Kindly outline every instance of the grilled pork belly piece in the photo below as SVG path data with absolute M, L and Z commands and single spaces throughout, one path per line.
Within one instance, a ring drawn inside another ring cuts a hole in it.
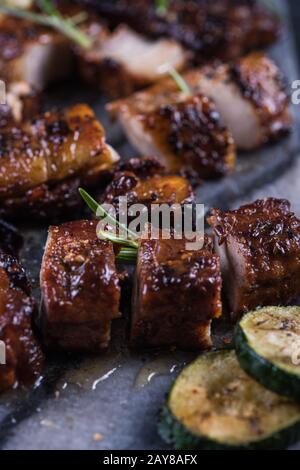
M 0 78 L 8 83 L 21 81 L 27 83 L 37 90 L 42 90 L 51 82 L 65 78 L 70 74 L 72 63 L 72 52 L 69 40 L 63 35 L 49 28 L 34 24 L 26 20 L 21 19 L 4 15 L 0 15 Z
M 63 204 L 63 190 L 67 191 L 66 208 L 70 205 L 79 204 L 79 197 L 74 187 L 83 184 L 88 187 L 96 185 L 106 172 L 110 170 L 118 158 L 117 153 L 106 144 L 104 131 L 100 123 L 96 119 L 92 110 L 87 105 L 77 105 L 63 111 L 57 112 L 49 112 L 17 127 L 13 126 L 4 128 L 0 136 L 0 154 L 1 158 L 0 175 L 0 213 L 11 215 L 17 214 L 26 208 L 26 217 L 30 208 L 32 213 L 42 214 L 53 208 L 58 213 Z
M 285 200 L 269 198 L 264 200 L 258 200 L 251 204 L 243 206 L 236 210 L 227 212 L 213 209 L 212 214 L 208 221 L 214 230 L 216 251 L 220 254 L 222 271 L 225 288 L 233 320 L 238 320 L 242 314 L 248 310 L 252 310 L 260 306 L 288 304 L 300 294 L 300 221 L 290 210 L 290 203 Z
M 95 352 L 107 347 L 110 340 L 111 321 L 119 317 L 120 286 L 115 264 L 115 257 L 112 244 L 108 241 L 100 240 L 96 234 L 97 221 L 76 221 L 57 226 L 50 227 L 48 238 L 43 258 L 40 277 L 43 305 L 39 320 L 45 344 L 50 348 L 63 349 L 69 351 L 78 351 Z
M 84 79 L 100 88 L 114 98 L 130 95 L 134 91 L 158 81 L 165 75 L 168 66 L 181 71 L 187 63 L 188 55 L 181 45 L 170 39 L 148 40 L 124 25 L 119 26 L 112 34 L 105 27 L 98 22 L 91 22 L 86 29 L 87 34 L 92 38 L 94 44 L 92 49 L 78 51 L 79 59 L 79 68 Z
M 118 119 L 131 143 L 143 155 L 157 155 L 171 173 L 186 170 L 191 170 L 201 178 L 214 178 L 228 173 L 234 165 L 235 157 L 235 150 L 233 140 L 230 134 L 220 121 L 219 116 L 213 103 L 210 99 L 200 94 L 192 97 L 182 92 L 178 92 L 178 87 L 174 81 L 168 79 L 146 91 L 136 93 L 127 99 L 117 101 L 108 105 L 108 110 Z
M 210 97 L 215 103 L 217 109 L 221 116 L 223 121 L 231 133 L 238 148 L 244 150 L 254 149 L 268 142 L 285 135 L 290 128 L 292 120 L 289 110 L 289 99 L 284 86 L 281 73 L 273 61 L 261 53 L 253 53 L 230 64 L 223 64 L 215 66 L 208 66 L 187 72 L 184 77 L 194 94 L 201 93 Z
M 35 303 L 32 297 L 30 297 L 30 290 L 25 273 L 15 256 L 11 253 L 18 250 L 20 246 L 20 238 L 16 232 L 11 230 L 6 224 L 0 223 L 0 234 L 1 238 L 0 247 L 0 340 L 5 343 L 6 365 L 0 365 L 1 372 L 0 377 L 0 393 L 18 385 L 30 385 L 40 376 L 43 362 L 43 355 L 32 329 L 32 319 L 35 308 Z
M 41 108 L 41 103 L 40 94 L 35 91 L 27 82 L 14 82 L 7 85 L 6 90 L 6 103 L 0 105 L 0 129 L 9 126 L 16 125 L 31 118 L 39 113 Z
M 119 164 L 116 170 L 113 180 L 107 187 L 101 198 L 101 203 L 112 204 L 118 212 L 120 197 L 127 196 L 128 205 L 137 204 L 144 204 L 149 210 L 152 204 L 184 204 L 193 203 L 194 199 L 193 191 L 187 179 L 181 176 L 167 174 L 164 166 L 154 157 L 142 158 L 132 158 Z
M 215 57 L 225 60 L 235 58 L 251 50 L 267 46 L 277 39 L 279 28 L 278 17 L 269 10 L 263 7 L 259 1 L 251 0 L 200 0 L 196 1 L 174 0 L 168 2 L 166 13 L 158 11 L 157 2 L 153 0 L 138 0 L 134 2 L 127 0 L 120 0 L 114 1 L 106 0 L 99 2 L 95 0 L 76 0 L 77 3 L 90 6 L 108 20 L 113 27 L 121 23 L 125 23 L 140 33 L 153 37 L 169 37 L 181 42 L 186 48 L 195 52 L 198 61 L 203 62 Z
M 131 330 L 131 344 L 135 347 L 147 347 L 176 346 L 186 349 L 205 349 L 211 346 L 210 328 L 212 319 L 221 316 L 221 275 L 219 257 L 212 252 L 211 242 L 206 238 L 203 249 L 191 251 L 186 250 L 185 240 L 157 240 L 141 239 L 139 245 L 137 266 L 133 302 L 133 312 Z

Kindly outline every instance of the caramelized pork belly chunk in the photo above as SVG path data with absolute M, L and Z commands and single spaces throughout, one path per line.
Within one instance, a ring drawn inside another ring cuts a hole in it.
M 230 64 L 224 64 L 213 66 L 208 66 L 187 72 L 184 77 L 194 93 L 202 93 L 214 100 L 217 109 L 221 116 L 223 121 L 231 133 L 238 148 L 242 150 L 250 150 L 286 135 L 291 126 L 292 120 L 289 108 L 289 99 L 283 83 L 282 74 L 272 60 L 261 53 L 253 53 Z
M 157 155 L 170 172 L 179 172 L 185 170 L 191 171 L 201 178 L 213 178 L 221 176 L 227 173 L 233 168 L 235 160 L 235 149 L 231 135 L 221 122 L 217 111 L 212 101 L 201 94 L 192 97 L 180 91 L 173 80 L 165 80 L 160 84 L 142 92 L 137 93 L 126 99 L 117 101 L 109 105 L 108 109 L 120 122 L 125 133 L 132 144 L 143 155 Z
M 35 116 L 40 112 L 41 104 L 40 94 L 35 91 L 28 83 L 22 82 L 14 82 L 6 85 L 6 104 L 0 104 L 0 129 L 9 126 L 17 125 L 23 121 L 25 121 Z
M 0 77 L 6 82 L 16 82 L 21 81 L 27 83 L 37 90 L 42 90 L 51 82 L 68 77 L 71 70 L 72 60 L 72 52 L 69 41 L 64 35 L 57 32 L 52 29 L 37 25 L 25 20 L 9 16 L 0 15 Z
M 24 271 L 15 257 L 11 252 L 18 251 L 20 243 L 20 237 L 5 224 L 1 222 L 0 229 L 1 238 L 0 247 L 0 340 L 5 344 L 6 364 L 0 366 L 1 370 L 0 379 L 0 393 L 18 385 L 29 385 L 39 378 L 42 369 L 43 357 L 40 347 L 34 335 L 32 327 L 32 320 L 35 309 L 35 303 L 33 299 L 30 295 L 30 288 Z
M 98 238 L 96 233 L 97 221 L 76 221 L 57 226 L 50 227 L 48 238 L 42 263 L 40 279 L 43 303 L 39 321 L 45 343 L 50 349 L 62 349 L 68 351 L 76 351 L 97 352 L 109 345 L 112 320 L 119 317 L 120 286 L 115 264 L 115 257 L 112 244 Z
M 220 254 L 223 278 L 230 309 L 233 319 L 237 321 L 244 312 L 262 306 L 287 304 L 300 294 L 300 221 L 290 210 L 289 201 L 271 198 L 263 200 L 258 200 L 251 204 L 243 206 L 236 210 L 227 212 L 213 209 L 212 214 L 208 221 L 214 230 L 216 251 Z
M 0 174 L 0 212 L 5 213 L 6 209 L 13 215 L 11 209 L 20 207 L 21 211 L 29 201 L 28 208 L 36 203 L 40 212 L 43 208 L 43 200 L 47 205 L 53 189 L 53 198 L 59 202 L 59 198 L 62 194 L 61 187 L 62 183 L 73 184 L 74 180 L 71 178 L 77 177 L 79 181 L 90 186 L 96 184 L 118 159 L 117 154 L 105 142 L 104 130 L 89 107 L 84 105 L 77 105 L 63 111 L 57 112 L 49 112 L 19 126 L 9 126 L 3 129 L 0 136 L 0 155 L 1 159 Z
M 187 62 L 188 56 L 181 45 L 170 39 L 149 40 L 138 34 L 126 26 L 120 26 L 112 33 L 99 23 L 92 22 L 87 29 L 87 33 L 93 40 L 93 49 L 82 49 L 78 51 L 79 61 L 79 68 L 84 79 L 100 88 L 114 98 L 130 95 L 134 91 L 160 80 L 167 72 L 168 66 L 179 70 L 183 69 Z
M 195 1 L 173 0 L 168 3 L 167 12 L 163 14 L 157 10 L 157 2 L 153 0 L 138 0 L 134 2 L 130 0 L 118 0 L 113 2 L 109 0 L 77 0 L 77 3 L 91 6 L 105 18 L 109 20 L 112 27 L 121 23 L 125 23 L 140 33 L 152 37 L 170 37 L 180 42 L 188 49 L 192 50 L 196 55 L 198 61 L 202 62 L 215 57 L 226 60 L 231 59 L 251 50 L 267 46 L 277 39 L 279 28 L 278 17 L 258 1 L 252 0 L 201 0 Z
M 131 343 L 133 347 L 148 347 L 177 346 L 184 349 L 205 349 L 211 346 L 210 328 L 212 319 L 221 315 L 221 303 L 220 299 L 221 287 L 221 277 L 219 257 L 213 254 L 211 244 L 206 238 L 203 249 L 191 251 L 187 250 L 185 240 L 172 239 L 162 240 L 140 239 L 133 302 L 133 312 L 131 330 Z
M 187 179 L 181 176 L 167 174 L 164 166 L 154 157 L 142 158 L 133 158 L 119 164 L 113 179 L 106 189 L 101 198 L 101 203 L 112 204 L 118 213 L 120 198 L 126 196 L 129 205 L 136 204 L 144 204 L 149 210 L 152 204 L 190 204 L 194 202 L 194 197 L 192 189 Z

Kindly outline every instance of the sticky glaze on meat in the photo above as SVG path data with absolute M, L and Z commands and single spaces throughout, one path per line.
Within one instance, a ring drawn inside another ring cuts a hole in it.
M 57 226 L 50 227 L 48 238 L 42 263 L 40 280 L 43 302 L 43 306 L 39 321 L 43 334 L 44 341 L 48 347 L 70 351 L 80 351 L 95 352 L 107 347 L 110 340 L 111 321 L 119 316 L 119 308 L 120 292 L 119 281 L 115 266 L 115 258 L 112 243 L 98 239 L 96 232 L 97 221 L 76 221 Z
M 203 250 L 187 251 L 185 247 L 185 240 L 141 240 L 139 246 L 133 306 L 131 333 L 131 344 L 135 347 L 147 347 L 176 346 L 186 349 L 205 349 L 211 346 L 210 330 L 211 320 L 221 314 L 221 303 L 220 299 L 221 285 L 221 277 L 219 257 L 213 254 L 210 242 L 206 239 Z
M 111 204 L 118 210 L 120 196 L 126 196 L 129 204 L 142 204 L 149 208 L 153 204 L 188 204 L 194 201 L 193 191 L 187 179 L 180 176 L 167 174 L 164 166 L 155 158 L 148 157 L 143 159 L 139 158 L 133 158 L 119 164 L 113 179 L 106 189 L 101 198 L 101 202 Z
M 300 221 L 290 210 L 290 202 L 283 200 L 270 198 L 263 200 L 259 200 L 233 211 L 223 212 L 214 208 L 208 222 L 214 228 L 216 248 L 221 256 L 222 271 L 225 283 L 227 297 L 234 320 L 238 319 L 243 313 L 261 306 L 288 304 L 300 294 Z
M 226 174 L 232 169 L 235 159 L 235 150 L 231 135 L 221 122 L 219 115 L 212 101 L 201 94 L 191 97 L 179 91 L 177 86 L 173 80 L 167 80 L 143 92 L 136 93 L 127 99 L 114 102 L 108 106 L 109 111 L 118 118 L 129 140 L 138 150 L 142 155 L 157 155 L 166 166 L 169 172 L 177 172 L 185 170 L 192 170 L 201 178 L 214 178 Z
M 18 385 L 29 385 L 39 378 L 42 370 L 43 356 L 39 345 L 34 335 L 32 328 L 32 319 L 36 307 L 33 299 L 30 295 L 30 288 L 24 270 L 19 263 L 11 251 L 18 251 L 20 244 L 20 238 L 18 234 L 5 223 L 1 223 L 0 228 L 1 243 L 0 244 L 0 340 L 4 342 L 6 350 L 6 365 L 0 365 L 0 393 Z
M 63 111 L 49 112 L 19 126 L 6 127 L 0 134 L 0 213 L 13 216 L 16 209 L 16 214 L 26 207 L 37 214 L 52 208 L 57 204 L 57 213 L 59 213 L 59 204 L 62 205 L 61 196 L 64 189 L 70 194 L 74 194 L 74 178 L 78 178 L 78 182 L 90 186 L 98 183 L 99 179 L 108 171 L 118 158 L 117 154 L 106 144 L 104 131 L 100 123 L 96 119 L 92 110 L 87 105 L 77 105 Z M 76 195 L 73 205 L 78 203 L 78 195 Z M 67 197 L 67 205 L 71 198 Z
M 138 0 L 134 2 L 127 0 L 110 1 L 106 0 L 99 2 L 95 0 L 76 0 L 77 3 L 91 6 L 105 18 L 109 20 L 112 27 L 121 23 L 125 23 L 139 32 L 155 38 L 160 37 L 170 37 L 180 42 L 188 49 L 193 50 L 199 63 L 215 57 L 226 60 L 235 58 L 251 50 L 267 46 L 277 39 L 279 28 L 279 22 L 277 17 L 269 10 L 263 7 L 259 1 L 251 0 L 203 0 L 193 1 L 173 0 L 169 2 L 166 15 L 156 13 L 154 0 Z

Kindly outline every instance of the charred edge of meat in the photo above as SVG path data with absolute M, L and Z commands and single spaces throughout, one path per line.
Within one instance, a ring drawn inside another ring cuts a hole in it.
M 262 125 L 265 129 L 266 135 L 266 140 L 275 140 L 288 134 L 291 129 L 291 117 L 288 110 L 289 104 L 289 98 L 285 81 L 283 76 L 279 69 L 266 57 L 258 53 L 254 53 L 236 62 L 229 67 L 229 74 L 245 98 L 255 105 L 257 111 Z M 268 105 L 272 101 L 272 108 Z
M 182 167 L 191 168 L 196 171 L 201 178 L 213 178 L 225 175 L 234 165 L 235 158 L 233 141 L 228 131 L 220 122 L 220 117 L 211 101 L 207 98 L 199 95 L 181 103 L 165 105 L 160 106 L 158 110 L 148 114 L 146 118 L 146 125 L 148 129 L 153 130 L 164 136 L 167 144 L 172 153 L 176 155 L 178 160 L 183 159 Z
M 89 0 L 77 0 L 78 3 L 92 7 L 110 21 L 110 25 L 114 27 L 122 23 L 126 23 L 139 32 L 154 37 L 171 37 L 197 53 L 199 60 L 205 60 L 213 56 L 225 59 L 233 58 L 250 50 L 266 46 L 277 39 L 279 31 L 279 21 L 275 16 L 256 2 L 251 0 L 240 0 L 233 2 L 229 0 L 218 0 L 213 2 L 205 1 L 198 2 L 194 1 L 172 1 L 169 6 L 167 14 L 162 16 L 156 13 L 153 0 L 138 0 L 133 6 L 131 2 L 122 0 L 114 2 Z M 240 39 L 238 44 L 236 38 Z

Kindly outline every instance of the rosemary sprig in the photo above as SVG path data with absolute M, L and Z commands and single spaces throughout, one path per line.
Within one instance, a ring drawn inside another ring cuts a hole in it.
M 73 22 L 71 18 L 65 18 L 60 15 L 51 4 L 49 1 L 40 1 L 39 3 L 41 8 L 44 13 L 38 13 L 18 8 L 4 6 L 0 6 L 0 13 L 23 19 L 55 29 L 84 48 L 88 49 L 92 47 L 92 41 L 86 34 L 79 30 Z M 45 13 L 49 11 L 53 12 L 51 14 Z M 78 25 L 78 17 L 76 23 Z
M 101 238 L 107 239 L 113 243 L 122 245 L 132 249 L 134 251 L 136 251 L 138 247 L 138 243 L 132 240 L 125 239 L 106 230 L 104 231 L 99 231 L 98 234 Z
M 171 67 L 167 69 L 167 71 L 176 83 L 179 89 L 184 93 L 188 94 L 189 95 L 193 95 L 189 86 L 182 76 L 182 75 L 179 74 L 175 68 Z
M 157 14 L 163 16 L 167 14 L 169 5 L 169 0 L 156 0 L 155 3 L 155 10 Z
M 91 210 L 93 212 L 98 216 L 102 218 L 105 217 L 107 218 L 108 222 L 112 224 L 112 226 L 117 226 L 127 234 L 128 239 L 124 240 L 137 240 L 137 235 L 132 231 L 124 225 L 118 222 L 117 219 L 112 216 L 94 199 L 82 188 L 79 188 L 79 192 L 81 196 L 85 202 Z M 120 240 L 123 237 L 119 237 Z M 137 243 L 136 246 L 137 248 Z
M 137 257 L 137 250 L 135 249 L 121 248 L 121 249 L 117 255 L 116 258 L 117 261 L 120 261 L 130 263 L 136 263 Z

